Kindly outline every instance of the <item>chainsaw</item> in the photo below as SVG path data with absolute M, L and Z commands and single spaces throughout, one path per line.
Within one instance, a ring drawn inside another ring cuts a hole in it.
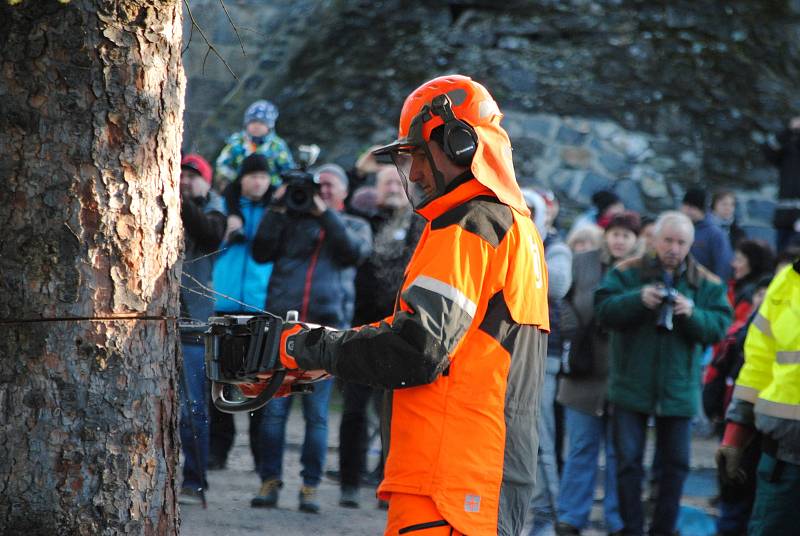
M 279 357 L 281 333 L 286 322 L 297 322 L 297 311 L 290 311 L 285 320 L 273 314 L 252 315 L 228 315 L 209 318 L 205 338 L 205 358 L 206 374 L 211 383 L 211 397 L 216 408 L 225 413 L 252 412 L 262 407 L 271 399 L 297 393 L 313 393 L 314 383 L 330 376 L 325 370 L 287 370 L 282 364 Z

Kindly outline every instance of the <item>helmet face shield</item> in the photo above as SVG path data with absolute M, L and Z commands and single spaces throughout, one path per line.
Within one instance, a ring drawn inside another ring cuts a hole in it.
M 445 177 L 436 165 L 428 143 L 430 136 L 429 131 L 426 139 L 425 129 L 435 126 L 434 118 L 439 124 L 443 124 L 441 118 L 431 112 L 430 104 L 426 103 L 412 118 L 405 136 L 401 126 L 399 138 L 390 144 L 372 151 L 376 155 L 389 154 L 403 182 L 408 198 L 415 210 L 419 210 L 435 199 L 445 194 Z M 416 180 L 412 181 L 412 171 Z
M 408 198 L 414 209 L 419 209 L 444 193 L 444 182 L 440 172 L 436 167 L 423 134 L 423 124 L 431 118 L 428 106 L 424 106 L 411 122 L 407 136 L 401 137 L 393 143 L 375 150 L 372 154 L 389 154 L 396 167 L 401 178 Z M 414 167 L 421 169 L 424 177 L 415 182 L 411 180 L 411 174 Z M 431 175 L 435 184 L 427 184 Z M 426 166 L 431 173 L 423 173 Z
M 391 152 L 391 157 L 400 176 L 409 201 L 414 209 L 418 209 L 423 207 L 438 196 L 434 188 L 427 191 L 422 182 L 413 182 L 411 179 L 411 173 L 415 160 L 417 160 L 417 166 L 422 165 L 421 159 L 427 159 L 426 153 L 420 148 L 416 148 L 412 150 L 404 149 Z

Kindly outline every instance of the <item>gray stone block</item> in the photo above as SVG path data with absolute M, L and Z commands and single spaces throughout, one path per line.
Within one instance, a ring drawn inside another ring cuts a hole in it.
M 614 184 L 613 179 L 595 172 L 589 171 L 576 189 L 574 186 L 572 191 L 576 191 L 576 199 L 581 202 L 588 203 L 592 195 L 598 191 L 612 188 Z
M 597 137 L 605 140 L 609 140 L 616 134 L 620 131 L 619 125 L 610 121 L 597 121 L 593 123 L 592 127 Z
M 776 230 L 770 225 L 751 225 L 743 225 L 742 228 L 745 232 L 748 238 L 758 240 L 764 240 L 774 248 L 776 246 L 777 236 Z
M 517 159 L 526 160 L 532 160 L 540 157 L 545 153 L 546 147 L 544 143 L 532 138 L 518 138 L 513 144 L 513 155 L 516 162 Z
M 649 146 L 649 142 L 645 136 L 624 131 L 621 131 L 611 137 L 610 141 L 614 147 L 628 158 L 639 161 L 646 157 Z
M 552 173 L 543 181 L 546 186 L 560 193 L 565 196 L 573 197 L 576 191 L 580 189 L 586 175 L 586 171 L 580 171 L 559 169 Z
M 607 151 L 609 152 L 602 152 L 597 154 L 597 158 L 599 163 L 605 170 L 608 174 L 617 178 L 621 178 L 630 173 L 631 164 L 622 156 L 615 152 Z
M 668 196 L 668 188 L 667 183 L 662 175 L 648 166 L 638 165 L 633 168 L 631 174 L 631 179 L 639 183 L 642 191 L 644 195 L 650 198 L 662 198 Z
M 523 130 L 526 135 L 532 135 L 536 136 L 542 140 L 550 140 L 557 125 L 557 122 L 555 118 L 542 115 L 535 116 L 530 116 L 522 118 L 522 126 Z
M 628 179 L 626 180 L 619 181 L 614 185 L 614 190 L 622 200 L 626 208 L 643 214 L 646 208 L 639 184 L 632 180 Z
M 565 146 L 561 148 L 560 156 L 564 163 L 565 167 L 576 169 L 589 169 L 594 160 L 594 155 L 591 151 L 584 147 Z
M 506 113 L 501 121 L 501 125 L 506 131 L 511 141 L 513 146 L 516 144 L 519 138 L 527 137 L 527 133 L 524 131 L 523 124 L 523 118 L 530 117 L 522 112 L 512 111 Z
M 556 142 L 566 145 L 579 145 L 583 144 L 587 137 L 587 133 L 568 126 L 562 123 L 559 127 L 556 137 Z
M 745 203 L 747 220 L 763 222 L 771 225 L 776 205 L 774 201 L 766 199 L 750 199 Z
M 672 170 L 676 168 L 676 163 L 674 159 L 667 157 L 662 157 L 658 157 L 650 158 L 645 162 L 655 170 L 661 173 L 668 173 Z

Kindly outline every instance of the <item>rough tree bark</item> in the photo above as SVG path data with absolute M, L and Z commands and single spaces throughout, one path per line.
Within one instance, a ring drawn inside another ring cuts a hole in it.
M 66 5 L 53 0 L 27 0 L 12 8 L 3 0 L 0 4 L 0 534 L 50 535 L 73 534 L 176 534 L 178 530 L 175 483 L 178 451 L 176 389 L 179 250 L 181 240 L 178 183 L 184 81 L 180 55 L 181 13 L 179 0 L 74 0 Z

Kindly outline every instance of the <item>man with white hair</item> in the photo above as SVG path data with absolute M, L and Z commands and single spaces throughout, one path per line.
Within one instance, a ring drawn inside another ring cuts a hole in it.
M 699 407 L 702 349 L 721 340 L 732 317 L 724 286 L 718 277 L 696 262 L 689 254 L 694 238 L 692 221 L 682 213 L 669 211 L 662 214 L 657 220 L 655 230 L 655 255 L 647 254 L 624 261 L 608 272 L 595 295 L 596 320 L 610 332 L 609 351 L 611 360 L 608 398 L 612 405 L 614 445 L 617 453 L 617 477 L 620 513 L 625 525 L 624 534 L 641 535 L 644 529 L 641 490 L 643 474 L 642 458 L 644 452 L 648 417 L 656 417 L 656 455 L 662 460 L 659 491 L 649 533 L 653 535 L 674 534 L 683 485 L 689 469 L 690 424 Z

